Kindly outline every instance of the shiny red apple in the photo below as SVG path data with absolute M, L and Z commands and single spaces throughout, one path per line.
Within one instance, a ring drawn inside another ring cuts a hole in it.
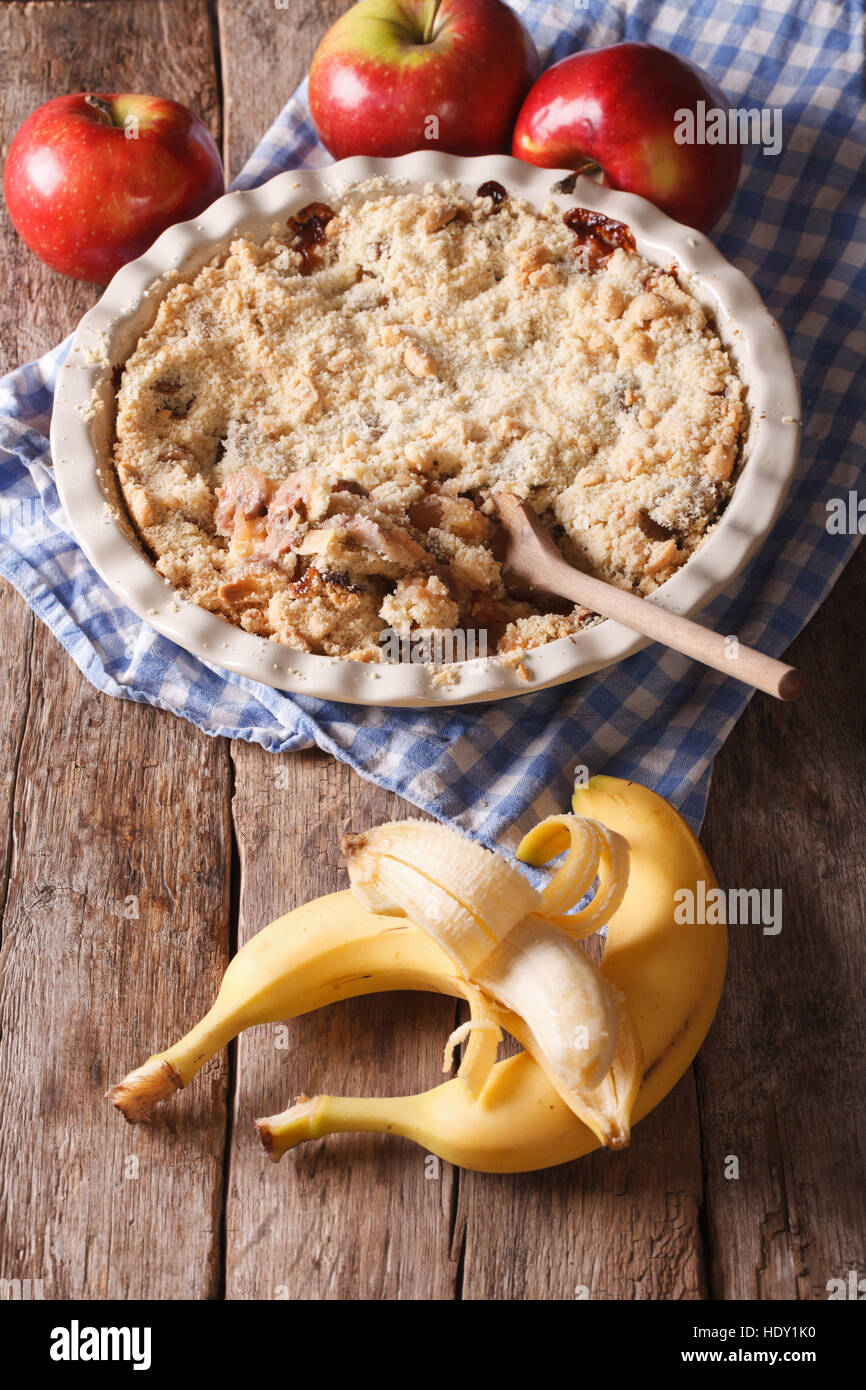
M 429 147 L 466 156 L 507 151 L 516 114 L 538 71 L 538 54 L 522 20 L 501 0 L 360 0 L 335 23 L 319 45 L 310 70 L 309 95 L 313 120 L 321 140 L 335 158 L 361 155 L 389 157 Z
M 693 136 L 705 130 L 701 117 L 716 109 L 727 114 L 729 107 L 723 92 L 701 68 L 668 51 L 646 43 L 626 42 L 597 50 L 587 50 L 565 58 L 543 73 L 527 96 L 517 120 L 512 149 L 514 156 L 543 167 L 576 168 L 588 162 L 600 165 L 607 186 L 645 196 L 676 220 L 704 231 L 713 225 L 734 193 L 741 164 L 740 144 L 682 143 L 676 138 L 690 135 L 682 112 L 692 112 L 696 118 Z
M 223 169 L 215 142 L 202 122 L 188 108 L 170 99 L 136 94 L 97 94 L 82 92 L 54 98 L 30 114 L 13 139 L 4 170 L 4 191 L 13 225 L 31 250 L 48 265 L 70 277 L 105 284 L 122 265 L 143 253 L 163 230 L 174 223 L 196 216 L 224 192 Z

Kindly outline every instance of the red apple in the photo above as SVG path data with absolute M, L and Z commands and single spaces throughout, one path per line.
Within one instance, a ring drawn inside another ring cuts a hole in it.
M 500 0 L 362 0 L 343 15 L 326 34 L 315 55 L 308 80 L 311 111 L 320 138 L 335 159 L 355 155 L 388 157 L 426 148 L 436 148 L 467 156 L 507 151 L 516 113 L 538 71 L 538 56 L 530 35 L 517 15 Z
M 174 223 L 196 216 L 225 191 L 219 152 L 208 130 L 190 110 L 174 100 L 137 94 L 95 94 L 82 92 L 54 98 L 30 114 L 11 143 L 4 176 L 5 195 L 13 225 L 33 252 L 52 268 L 75 278 L 105 284 L 122 265 L 143 253 L 163 230 Z
M 728 103 L 722 91 L 699 67 L 674 54 L 647 43 L 628 42 L 583 52 L 567 57 L 542 74 L 527 96 L 516 123 L 512 151 L 515 156 L 542 167 L 575 168 L 588 162 L 600 165 L 607 186 L 645 196 L 677 221 L 707 231 L 720 215 L 735 189 L 741 163 L 740 144 L 677 144 L 675 133 L 684 126 L 679 111 L 698 112 L 698 102 L 727 113 Z

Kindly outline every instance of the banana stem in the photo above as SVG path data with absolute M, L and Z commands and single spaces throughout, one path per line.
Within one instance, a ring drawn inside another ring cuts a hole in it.
M 321 1095 L 311 1098 L 302 1095 L 291 1107 L 279 1114 L 256 1120 L 255 1127 L 271 1161 L 278 1162 L 285 1152 L 303 1143 L 335 1133 L 356 1132 L 386 1132 L 400 1134 L 407 1132 L 400 1119 L 400 1106 L 415 1101 L 415 1097 L 366 1098 Z
M 243 1023 L 236 1015 L 216 1015 L 216 1005 L 189 1033 L 171 1048 L 148 1059 L 145 1063 L 107 1091 L 106 1096 L 130 1123 L 136 1123 L 149 1117 L 157 1104 L 168 1099 L 188 1084 L 203 1066 L 241 1030 Z
M 157 1103 L 171 1097 L 183 1084 L 179 1074 L 170 1061 L 164 1056 L 157 1055 L 148 1059 L 144 1064 L 106 1092 L 106 1098 L 112 1102 L 130 1123 L 136 1123 L 149 1115 Z

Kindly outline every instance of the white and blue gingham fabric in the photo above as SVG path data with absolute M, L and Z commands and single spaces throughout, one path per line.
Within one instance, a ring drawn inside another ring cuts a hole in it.
M 0 382 L 0 568 L 61 642 L 90 681 L 105 693 L 168 708 L 210 734 L 244 738 L 279 753 L 317 744 L 370 779 L 493 845 L 510 826 L 567 807 L 574 765 L 640 780 L 672 799 L 696 829 L 703 816 L 712 761 L 749 699 L 747 688 L 655 645 L 592 678 L 498 703 L 434 710 L 365 709 L 288 695 L 201 663 L 146 626 L 107 589 L 74 543 L 53 483 L 47 438 L 54 383 L 66 344 Z M 858 537 L 827 532 L 827 502 L 862 486 L 866 451 L 866 392 L 862 368 L 866 341 L 866 246 L 862 6 L 854 0 L 762 0 L 761 5 L 722 0 L 557 3 L 511 0 L 531 29 L 545 61 L 628 38 L 653 42 L 695 60 L 719 82 L 734 107 L 783 108 L 783 144 L 778 157 L 747 147 L 739 191 L 713 235 L 723 254 L 751 278 L 786 332 L 804 393 L 804 435 L 800 468 L 783 515 L 757 560 L 706 610 L 703 620 L 773 655 L 781 654 L 825 598 L 852 553 Z M 293 96 L 235 184 L 250 188 L 284 169 L 330 162 L 311 127 L 304 86 Z

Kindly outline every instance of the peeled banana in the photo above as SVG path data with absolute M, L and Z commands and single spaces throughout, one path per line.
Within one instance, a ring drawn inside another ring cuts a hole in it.
M 600 828 L 595 850 L 568 817 L 545 821 L 523 841 L 519 853 L 527 862 L 541 864 L 570 845 L 585 854 L 582 866 L 573 853 L 540 895 L 511 867 L 502 916 L 489 910 L 484 862 L 476 856 L 444 889 L 465 913 L 463 934 L 435 895 L 425 896 L 432 923 L 441 923 L 444 943 L 411 922 L 363 910 L 351 893 L 337 893 L 309 903 L 263 929 L 232 960 L 212 1010 L 185 1038 L 112 1088 L 108 1095 L 129 1120 L 137 1120 L 189 1081 L 211 1056 L 247 1026 L 290 1018 L 342 998 L 390 989 L 420 989 L 467 997 L 473 1019 L 459 1077 L 420 1095 L 392 1098 L 303 1098 L 285 1113 L 256 1123 L 271 1158 L 302 1141 L 342 1130 L 384 1130 L 408 1136 L 448 1161 L 484 1171 L 520 1171 L 568 1161 L 605 1142 L 617 1145 L 627 1137 L 629 1122 L 647 1113 L 679 1079 L 702 1042 L 718 1003 L 726 962 L 726 928 L 675 925 L 674 892 L 715 878 L 695 838 L 667 802 L 637 784 L 597 777 L 576 793 L 574 811 Z M 347 846 L 351 857 L 375 854 L 356 865 L 376 906 L 400 910 L 398 896 L 435 862 L 424 858 L 422 835 L 396 862 L 403 867 L 382 886 L 378 857 L 393 857 L 399 838 L 370 832 Z M 600 977 L 581 976 L 575 999 L 562 997 L 551 1021 L 539 1003 L 556 984 L 566 936 L 582 936 L 601 896 L 610 919 Z M 594 1088 L 589 1084 L 604 1067 L 607 1043 L 594 1042 L 596 1074 L 584 1067 L 570 1078 L 562 1040 L 569 1027 L 586 1027 L 579 1002 L 589 990 L 588 1016 L 606 999 L 605 1031 L 613 1034 L 613 1063 Z M 533 1050 L 493 1065 L 500 1026 Z M 599 884 L 588 910 L 567 911 L 598 870 Z M 625 841 L 631 852 L 627 887 L 621 867 Z M 527 952 L 514 949 L 523 933 Z
M 573 908 L 593 881 L 603 853 L 618 863 L 624 891 L 628 862 L 628 846 L 604 827 L 571 815 L 543 822 L 556 842 L 564 834 L 569 857 L 551 885 L 549 900 L 499 856 L 441 826 L 414 820 L 388 823 L 342 839 L 353 894 L 373 911 L 403 913 L 431 936 L 451 958 L 459 975 L 484 992 L 493 1021 L 497 1018 L 530 1051 L 564 1101 L 594 1128 L 602 1142 L 618 1147 L 628 1142 L 628 1117 L 618 1105 L 609 1117 L 604 1107 L 611 1094 L 597 1091 L 615 1061 L 618 1023 L 616 998 L 599 970 L 567 932 L 542 916 L 548 910 Z M 639 1047 L 635 1038 L 627 1054 L 635 1066 L 632 1078 L 619 1077 L 622 1094 L 635 1090 L 641 1076 Z

